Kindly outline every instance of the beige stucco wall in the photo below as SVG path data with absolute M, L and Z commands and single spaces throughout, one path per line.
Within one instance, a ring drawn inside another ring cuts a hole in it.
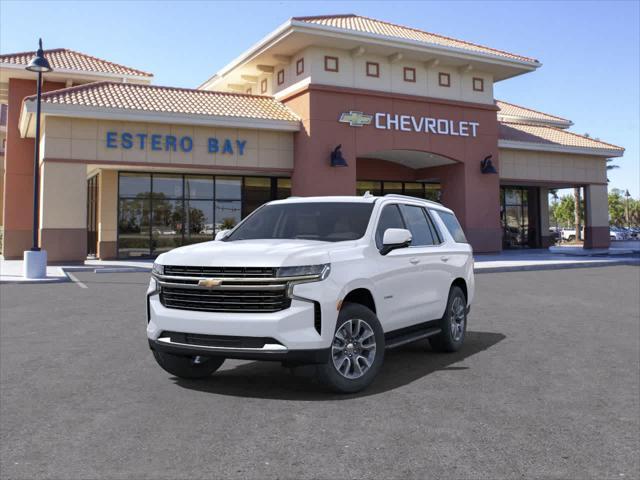
M 606 158 L 593 156 L 517 150 L 501 148 L 500 153 L 500 166 L 499 173 L 501 178 L 512 180 L 546 181 L 553 182 L 568 182 L 573 184 L 606 183 Z
M 309 47 L 292 56 L 290 64 L 277 66 L 273 74 L 274 82 L 273 93 L 277 93 L 299 82 L 306 80 L 313 84 L 329 85 L 439 98 L 489 104 L 493 104 L 493 77 L 485 72 L 476 71 L 462 72 L 455 68 L 444 65 L 428 67 L 425 63 L 409 59 L 402 59 L 392 62 L 390 58 L 385 56 L 366 54 L 359 56 L 354 56 L 347 50 L 318 47 Z M 327 72 L 324 67 L 325 55 L 339 58 L 339 72 Z M 379 64 L 379 77 L 370 77 L 366 75 L 366 62 L 375 62 Z M 451 87 L 439 87 L 438 72 L 450 73 Z M 416 82 L 408 82 L 404 80 L 404 67 L 416 68 Z M 485 91 L 479 92 L 473 90 L 472 81 L 474 77 L 483 78 Z M 276 80 L 277 71 L 284 68 L 285 72 L 285 83 L 278 86 Z M 304 74 L 296 75 L 296 61 L 304 57 Z
M 86 178 L 86 168 L 84 164 L 62 163 L 50 163 L 44 162 L 41 167 L 41 185 L 40 198 L 41 228 L 66 229 L 86 229 L 86 191 L 87 187 Z
M 293 169 L 293 133 L 248 129 L 197 127 L 148 123 L 122 122 L 56 117 L 47 117 L 44 130 L 42 155 L 44 159 L 68 159 L 95 162 L 105 161 L 110 162 L 144 164 L 165 164 L 169 166 L 197 166 L 289 169 Z M 106 147 L 106 134 L 111 131 L 119 133 L 173 135 L 177 137 L 190 136 L 193 140 L 193 148 L 191 152 L 156 151 L 151 149 L 149 140 L 143 150 L 136 147 L 130 149 Z M 234 143 L 234 154 L 208 153 L 208 141 L 210 137 L 217 138 L 221 142 L 228 138 Z M 239 155 L 235 144 L 236 140 L 247 140 L 243 155 Z
M 587 185 L 585 188 L 585 194 L 587 198 L 586 221 L 587 225 L 591 227 L 609 227 L 608 196 L 608 192 L 607 185 Z
M 117 215 L 118 207 L 117 203 L 118 187 L 118 172 L 115 170 L 101 170 L 99 175 L 98 198 L 98 242 L 115 242 L 117 239 Z

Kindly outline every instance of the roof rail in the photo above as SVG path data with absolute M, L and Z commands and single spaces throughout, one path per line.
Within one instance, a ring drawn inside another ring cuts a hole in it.
M 418 200 L 430 203 L 435 205 L 442 206 L 442 204 L 434 201 L 406 195 L 398 194 L 385 194 L 384 197 L 387 198 L 394 198 L 410 200 Z

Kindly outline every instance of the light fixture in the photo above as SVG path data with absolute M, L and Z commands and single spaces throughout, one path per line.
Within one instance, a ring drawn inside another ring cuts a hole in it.
M 498 173 L 492 163 L 492 155 L 487 155 L 480 163 L 481 173 L 484 174 L 496 174 Z
M 348 167 L 347 161 L 343 158 L 341 150 L 341 143 L 331 152 L 330 159 L 330 163 L 332 167 Z
M 42 47 L 42 41 L 43 40 L 39 39 L 39 47 L 35 55 L 31 60 L 26 69 L 26 70 L 34 72 L 43 73 L 51 72 L 53 70 L 49 62 L 44 55 Z

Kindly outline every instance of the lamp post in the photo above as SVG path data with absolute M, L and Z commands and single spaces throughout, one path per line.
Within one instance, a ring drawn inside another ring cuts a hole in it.
M 630 230 L 630 224 L 629 205 L 630 193 L 628 189 L 627 189 L 624 195 L 625 195 L 625 218 L 627 225 L 627 226 Z
M 36 129 L 35 134 L 34 157 L 33 200 L 33 240 L 32 249 L 24 252 L 24 269 L 23 273 L 25 278 L 46 278 L 47 252 L 40 249 L 38 232 L 39 228 L 39 160 L 40 138 L 41 106 L 42 74 L 47 72 L 51 72 L 52 69 L 44 54 L 42 47 L 42 41 L 40 38 L 38 50 L 26 68 L 26 70 L 37 73 Z

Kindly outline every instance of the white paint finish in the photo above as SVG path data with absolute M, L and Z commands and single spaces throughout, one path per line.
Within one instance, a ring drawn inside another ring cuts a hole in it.
M 289 350 L 327 348 L 331 342 L 338 314 L 336 304 L 350 292 L 358 288 L 366 288 L 371 292 L 377 307 L 377 314 L 385 331 L 439 318 L 443 315 L 451 282 L 458 277 L 466 279 L 469 294 L 468 303 L 472 303 L 474 292 L 473 262 L 470 245 L 455 243 L 437 214 L 432 216 L 444 240 L 439 246 L 405 247 L 382 256 L 375 245 L 375 233 L 382 208 L 390 204 L 408 204 L 435 210 L 451 212 L 439 204 L 402 196 L 389 196 L 381 198 L 369 197 L 314 197 L 290 199 L 272 202 L 276 204 L 296 203 L 302 205 L 314 202 L 357 202 L 374 204 L 365 236 L 358 240 L 338 242 L 323 242 L 301 239 L 270 239 L 203 243 L 179 248 L 163 254 L 156 259 L 156 263 L 168 265 L 203 266 L 233 266 L 272 267 L 331 264 L 331 271 L 326 279 L 294 286 L 293 295 L 320 303 L 322 311 L 322 332 L 319 336 L 313 327 L 313 304 L 294 299 L 290 308 L 275 313 L 226 313 L 186 311 L 163 308 L 156 295 L 150 298 L 150 321 L 147 330 L 148 337 L 155 340 L 163 330 L 219 335 L 241 336 L 251 331 L 254 336 L 274 337 Z
M 47 277 L 47 254 L 46 250 L 32 251 L 24 251 L 23 260 L 23 277 L 27 279 L 42 279 Z
M 445 165 L 454 164 L 455 162 L 451 160 L 432 153 L 409 150 L 389 150 L 385 151 L 374 152 L 369 154 L 362 155 L 358 158 L 365 158 L 385 160 L 403 165 L 414 169 L 440 166 Z

